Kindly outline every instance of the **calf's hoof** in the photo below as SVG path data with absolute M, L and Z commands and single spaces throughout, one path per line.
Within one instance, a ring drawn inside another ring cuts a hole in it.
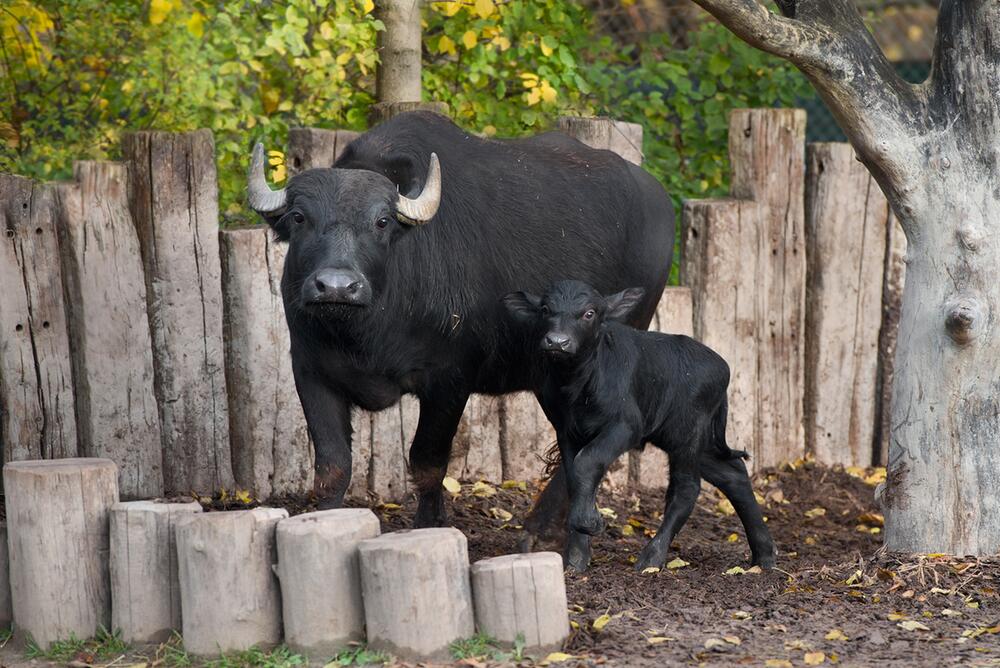
M 775 549 L 772 545 L 769 550 L 763 550 L 759 552 L 754 552 L 752 556 L 752 565 L 757 565 L 766 570 L 772 570 L 776 565 L 776 560 Z
M 582 511 L 574 510 L 570 512 L 569 523 L 571 530 L 586 534 L 590 536 L 595 536 L 600 534 L 604 531 L 606 524 L 604 520 L 596 509 L 592 507 Z
M 591 559 L 592 551 L 589 535 L 577 533 L 572 533 L 568 540 L 564 554 L 564 567 L 580 572 L 585 572 L 589 565 Z
M 635 564 L 635 569 L 640 572 L 644 571 L 648 568 L 662 568 L 666 560 L 668 553 L 669 545 L 662 545 L 654 540 L 652 540 L 642 549 Z
M 536 537 L 531 533 L 527 531 L 522 531 L 518 538 L 518 549 L 520 553 L 531 553 L 534 549 L 536 541 Z

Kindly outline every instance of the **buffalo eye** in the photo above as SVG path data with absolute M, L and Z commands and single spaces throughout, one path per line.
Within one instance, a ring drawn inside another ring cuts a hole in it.
M 596 313 L 594 309 L 588 309 L 588 310 L 584 312 L 582 316 L 584 320 L 591 320 L 595 317 Z
M 294 222 L 300 224 L 304 222 L 305 218 L 302 213 L 298 211 L 294 211 L 292 214 L 292 218 Z
M 390 219 L 387 217 L 380 217 L 375 221 L 375 225 L 378 229 L 382 230 L 388 227 L 390 223 Z
M 550 308 L 546 305 L 542 305 L 540 309 L 541 314 L 544 316 L 548 316 L 550 312 Z

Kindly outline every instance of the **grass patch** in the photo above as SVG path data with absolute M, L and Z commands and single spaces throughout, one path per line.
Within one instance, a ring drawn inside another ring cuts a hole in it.
M 303 656 L 292 652 L 288 647 L 281 645 L 270 651 L 265 651 L 257 648 L 253 648 L 243 651 L 224 654 L 217 659 L 207 661 L 204 665 L 208 668 L 290 668 L 307 665 L 309 661 Z
M 384 652 L 368 649 L 365 645 L 361 645 L 343 651 L 332 658 L 324 667 L 357 666 L 382 665 L 390 662 L 390 656 Z
M 524 659 L 525 640 L 523 634 L 518 634 L 511 651 L 502 650 L 500 642 L 486 634 L 478 633 L 472 637 L 453 642 L 449 647 L 452 657 L 457 660 L 470 659 L 481 659 L 485 658 L 500 662 L 512 661 L 516 662 Z
M 77 639 L 72 633 L 69 639 L 54 642 L 46 651 L 29 638 L 26 644 L 26 656 L 31 659 L 43 659 L 51 661 L 64 662 L 75 660 L 81 660 L 86 663 L 91 663 L 95 660 L 108 659 L 129 653 L 129 645 L 122 640 L 120 630 L 111 632 L 101 626 L 94 638 L 83 640 Z

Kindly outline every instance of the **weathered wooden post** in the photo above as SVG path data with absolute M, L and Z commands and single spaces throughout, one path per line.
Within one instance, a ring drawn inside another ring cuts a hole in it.
M 279 522 L 276 535 L 278 558 L 276 570 L 280 581 L 285 642 L 293 649 L 318 659 L 335 654 L 350 642 L 365 640 L 365 620 L 358 560 L 358 546 L 360 541 L 377 537 L 381 531 L 377 516 L 368 509 L 339 509 L 302 514 Z
M 7 522 L 0 522 L 0 629 L 10 628 L 13 620 L 10 584 L 10 571 L 8 545 Z
M 220 238 L 222 269 L 226 374 L 233 467 L 237 484 L 252 491 L 257 498 L 267 499 L 273 494 L 298 494 L 313 489 L 313 450 L 292 374 L 289 333 L 285 318 L 280 286 L 286 246 L 275 241 L 267 227 L 222 231 Z
M 214 145 L 209 129 L 189 133 L 139 132 L 124 135 L 123 151 L 129 172 L 129 201 L 138 234 L 144 267 L 163 449 L 164 485 L 167 492 L 210 491 L 233 485 L 230 451 L 228 406 L 226 399 L 222 323 L 223 318 L 218 233 L 218 203 Z
M 54 211 L 54 195 L 52 189 L 22 177 L 0 174 L 0 266 L 0 356 L 0 440 L 4 462 L 57 457 L 74 457 L 77 453 L 77 432 L 68 340 Z
M 475 394 L 470 396 L 453 441 L 451 460 L 449 466 L 449 474 L 457 479 L 500 482 L 503 477 L 500 438 L 501 431 L 499 410 L 500 400 L 495 397 Z
M 421 38 L 421 14 L 422 0 L 375 0 L 375 15 L 385 24 L 385 30 L 378 33 L 377 40 L 379 62 L 376 72 L 376 96 L 379 102 L 372 106 L 369 117 L 369 125 L 375 125 L 405 111 L 424 110 L 446 113 L 446 106 L 442 103 L 422 103 L 421 66 L 422 43 Z
M 121 631 L 123 640 L 128 643 L 161 642 L 169 638 L 172 632 L 181 628 L 181 606 L 176 553 L 175 523 L 179 516 L 203 512 L 198 502 L 176 503 L 152 501 L 133 501 L 115 504 L 110 511 L 110 564 L 112 611 L 112 628 Z
M 192 514 L 177 518 L 175 526 L 181 598 L 183 639 L 186 651 L 198 656 L 209 656 L 222 652 L 246 650 L 254 646 L 263 647 L 273 646 L 282 640 L 281 603 L 277 579 L 272 570 L 275 561 L 275 531 L 277 523 L 289 515 L 284 509 L 257 508 L 252 510 Z
M 285 160 L 288 177 L 292 176 L 308 169 L 331 167 L 347 146 L 360 133 L 348 130 L 335 130 L 301 127 L 289 129 Z
M 13 616 L 16 629 L 30 637 L 41 649 L 74 635 L 78 638 L 90 638 L 103 626 L 108 629 L 111 620 L 108 553 L 110 508 L 118 501 L 117 468 L 112 460 L 71 458 L 6 463 L 3 470 L 5 491 Z
M 119 467 L 119 490 L 124 498 L 152 498 L 163 493 L 163 482 L 160 423 L 154 391 L 153 355 L 146 306 L 146 288 L 138 241 L 127 200 L 127 172 L 124 164 L 86 161 L 74 165 L 74 182 L 55 184 L 57 215 L 76 401 L 76 412 L 81 454 L 112 459 Z
M 515 644 L 519 636 L 523 637 L 525 648 L 545 651 L 559 648 L 570 632 L 562 556 L 551 551 L 529 554 L 515 554 L 480 560 L 471 566 L 471 580 L 475 604 L 476 630 L 509 645 Z
M 811 144 L 807 150 L 806 209 L 807 281 L 805 359 L 805 441 L 807 450 L 823 463 L 862 466 L 870 466 L 878 403 L 876 389 L 887 232 L 892 221 L 886 199 L 866 169 L 856 160 L 854 150 L 848 143 Z
M 369 646 L 386 651 L 405 659 L 425 659 L 446 658 L 450 642 L 473 635 L 474 625 L 466 537 L 454 528 L 436 528 L 394 532 L 361 542 L 359 548 L 362 588 Z
M 736 110 L 730 116 L 731 199 L 690 201 L 684 205 L 681 282 L 692 289 L 694 304 L 694 334 L 724 357 L 731 367 L 729 445 L 750 452 L 753 467 L 769 466 L 801 457 L 804 452 L 803 411 L 805 276 L 804 198 L 804 154 L 805 112 L 792 109 Z

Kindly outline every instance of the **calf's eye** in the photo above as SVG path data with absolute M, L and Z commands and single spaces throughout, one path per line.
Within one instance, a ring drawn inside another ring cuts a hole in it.
M 295 211 L 292 215 L 293 221 L 296 223 L 303 223 L 305 220 L 304 216 L 301 212 Z
M 375 224 L 378 229 L 384 229 L 388 226 L 390 222 L 389 218 L 386 217 L 382 217 L 376 220 Z
M 592 309 L 588 309 L 583 315 L 583 319 L 586 320 L 592 320 L 595 316 L 596 315 L 595 310 Z
M 548 316 L 550 312 L 550 311 L 547 305 L 542 305 L 540 309 L 541 314 L 544 316 Z

